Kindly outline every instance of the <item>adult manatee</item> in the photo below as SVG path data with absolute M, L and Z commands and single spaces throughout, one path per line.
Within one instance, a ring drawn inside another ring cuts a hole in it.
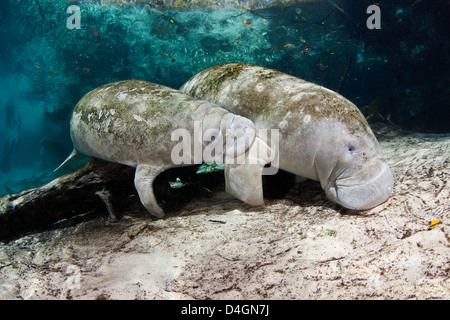
M 219 160 L 226 157 L 232 159 L 246 153 L 247 149 L 257 141 L 253 122 L 243 117 L 235 115 L 209 102 L 197 100 L 177 90 L 145 81 L 129 80 L 104 85 L 91 91 L 80 100 L 74 109 L 70 123 L 70 132 L 74 147 L 73 152 L 60 167 L 80 157 L 89 156 L 136 167 L 135 185 L 142 203 L 154 216 L 163 217 L 164 213 L 157 203 L 153 191 L 153 182 L 157 175 L 168 169 L 202 162 L 204 148 L 214 149 L 215 159 Z
M 393 177 L 390 169 L 384 160 L 379 144 L 364 117 L 354 104 L 337 93 L 323 87 L 286 74 L 259 66 L 241 63 L 233 63 L 214 66 L 199 73 L 182 86 L 182 91 L 196 98 L 207 100 L 254 121 L 257 130 L 262 129 L 279 129 L 279 168 L 300 176 L 319 181 L 329 199 L 349 209 L 364 210 L 372 208 L 386 201 L 393 191 Z M 235 173 L 243 181 L 230 192 L 236 195 L 246 188 L 262 188 L 261 177 L 254 176 L 254 171 L 250 170 L 251 166 L 245 164 Z M 231 175 L 228 179 L 237 180 Z

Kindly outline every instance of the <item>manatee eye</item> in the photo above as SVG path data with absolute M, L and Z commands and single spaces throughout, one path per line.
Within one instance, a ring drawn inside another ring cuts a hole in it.
M 355 149 L 356 148 L 352 145 L 351 144 L 348 148 L 348 150 L 350 153 L 354 153 L 353 152 Z
M 211 136 L 210 141 L 212 142 L 217 138 L 214 136 L 215 135 Z

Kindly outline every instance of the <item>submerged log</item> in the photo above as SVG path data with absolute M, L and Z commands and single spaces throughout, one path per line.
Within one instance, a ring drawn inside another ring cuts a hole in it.
M 138 211 L 152 217 L 141 204 L 134 185 L 134 178 L 135 168 L 119 164 L 91 159 L 83 168 L 58 178 L 40 187 L 23 191 L 17 194 L 6 196 L 0 199 L 0 241 L 5 241 L 22 236 L 23 234 L 44 229 L 64 219 L 69 219 L 82 215 L 99 213 L 104 214 L 106 220 L 111 222 L 116 221 L 116 214 L 120 215 Z M 194 198 L 211 195 L 210 189 L 218 188 L 223 189 L 224 181 L 222 170 L 212 170 L 208 173 L 204 172 L 197 173 L 199 165 L 194 166 L 175 168 L 171 169 L 156 177 L 153 187 L 159 205 L 167 212 L 176 211 Z
M 101 162 L 92 158 L 83 168 L 56 179 L 40 187 L 23 191 L 14 195 L 8 195 L 0 199 L 0 241 L 20 233 L 41 228 L 61 220 L 82 214 L 99 210 L 106 211 L 105 204 L 96 192 L 106 190 L 113 196 L 115 204 L 123 203 L 136 193 L 133 182 L 135 168 L 108 162 Z
M 110 222 L 116 221 L 116 215 L 140 212 L 147 214 L 146 210 L 141 204 L 134 185 L 134 178 L 135 168 L 119 164 L 91 159 L 83 168 L 58 178 L 40 187 L 23 191 L 17 194 L 7 196 L 0 198 L 0 241 L 7 241 L 13 238 L 17 238 L 27 233 L 41 231 L 49 227 L 61 227 L 60 221 L 80 216 L 84 218 L 88 214 L 100 213 Z M 153 183 L 154 192 L 159 204 L 167 213 L 176 212 L 194 198 L 205 197 L 210 197 L 215 190 L 224 190 L 223 170 L 219 168 L 201 171 L 198 166 L 173 168 L 158 176 Z M 264 196 L 268 198 L 277 198 L 284 195 L 294 184 L 295 176 L 281 170 L 276 176 L 264 176 L 265 185 Z M 80 219 L 70 220 L 70 223 L 75 223 Z M 154 218 L 148 213 L 149 220 Z

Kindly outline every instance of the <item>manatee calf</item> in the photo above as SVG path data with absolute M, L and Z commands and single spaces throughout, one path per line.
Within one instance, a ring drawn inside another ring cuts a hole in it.
M 182 91 L 196 98 L 207 100 L 254 121 L 256 129 L 279 129 L 279 168 L 302 177 L 320 181 L 322 187 L 330 200 L 350 209 L 363 210 L 372 208 L 386 201 L 393 190 L 393 177 L 389 167 L 384 161 L 379 144 L 364 117 L 355 105 L 337 93 L 320 86 L 277 71 L 254 65 L 239 63 L 232 63 L 212 67 L 197 74 L 181 87 Z M 236 173 L 242 181 L 240 185 L 235 183 L 229 192 L 237 196 L 245 189 L 262 189 L 261 177 L 255 176 L 249 165 L 243 164 Z M 227 178 L 237 181 L 232 171 Z
M 247 149 L 255 143 L 255 131 L 253 122 L 241 116 L 237 116 L 209 102 L 197 100 L 177 90 L 144 81 L 131 80 L 107 84 L 93 90 L 84 96 L 75 107 L 70 123 L 70 132 L 74 147 L 73 152 L 60 167 L 80 157 L 89 156 L 136 167 L 135 185 L 141 201 L 151 214 L 163 218 L 164 212 L 158 205 L 154 195 L 152 185 L 156 176 L 167 169 L 202 162 L 202 151 L 207 148 L 217 147 L 214 155 L 216 159 L 225 157 L 234 158 L 246 153 Z M 176 135 L 179 131 L 190 136 Z M 200 149 L 195 150 L 196 142 Z M 181 162 L 179 153 L 183 153 L 182 157 Z

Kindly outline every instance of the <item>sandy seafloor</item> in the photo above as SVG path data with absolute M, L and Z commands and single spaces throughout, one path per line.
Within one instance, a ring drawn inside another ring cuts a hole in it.
M 345 210 L 327 200 L 318 182 L 308 181 L 299 182 L 283 199 L 268 200 L 264 207 L 250 207 L 222 191 L 215 192 L 212 197 L 200 197 L 189 202 L 178 212 L 160 220 L 152 219 L 138 203 L 117 223 L 106 222 L 107 214 L 70 226 L 27 235 L 7 243 L 0 244 L 0 298 L 5 299 L 450 299 L 450 188 L 449 184 L 450 136 L 401 132 L 389 126 L 373 125 L 395 177 L 395 192 L 387 202 L 369 211 L 357 213 Z M 442 222 L 428 231 L 432 219 L 438 219 Z

